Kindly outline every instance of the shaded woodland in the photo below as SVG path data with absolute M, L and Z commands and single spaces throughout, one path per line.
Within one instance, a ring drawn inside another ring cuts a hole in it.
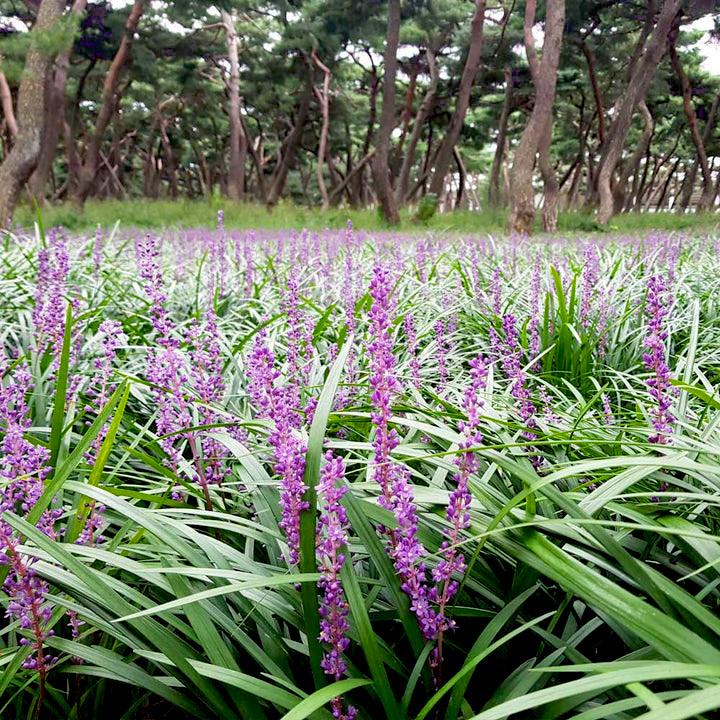
M 378 206 L 389 223 L 398 223 L 400 209 L 408 205 L 421 215 L 461 208 L 507 207 L 509 229 L 529 233 L 538 213 L 544 230 L 555 230 L 558 209 L 593 210 L 602 225 L 618 213 L 660 210 L 705 211 L 717 208 L 720 188 L 720 79 L 702 66 L 707 55 L 720 53 L 718 4 L 710 0 L 546 0 L 405 0 L 314 0 L 207 3 L 195 1 L 118 3 L 54 0 L 0 1 L 0 218 L 9 223 L 18 201 L 84 203 L 88 198 L 201 197 L 219 193 L 234 201 L 252 200 L 272 207 L 284 199 L 312 206 Z

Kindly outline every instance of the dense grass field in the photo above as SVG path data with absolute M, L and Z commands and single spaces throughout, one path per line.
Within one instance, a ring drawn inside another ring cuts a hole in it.
M 217 211 L 223 208 L 227 229 L 303 230 L 343 229 L 349 218 L 356 229 L 376 232 L 388 229 L 381 215 L 374 209 L 332 208 L 326 211 L 316 207 L 310 208 L 286 202 L 269 211 L 262 205 L 250 203 L 233 203 L 214 197 L 209 200 L 154 200 L 88 201 L 81 210 L 69 203 L 45 207 L 39 212 L 28 204 L 19 208 L 15 217 L 20 227 L 31 228 L 39 218 L 46 227 L 61 226 L 76 232 L 92 232 L 98 224 L 104 227 L 112 227 L 118 218 L 123 218 L 123 226 L 146 229 L 213 227 Z M 504 234 L 507 228 L 507 208 L 476 211 L 458 211 L 436 215 L 424 223 L 417 221 L 414 212 L 407 209 L 402 212 L 401 232 L 418 235 L 430 231 L 469 234 Z M 654 230 L 671 231 L 717 232 L 720 225 L 718 213 L 627 213 L 615 216 L 609 231 L 623 233 L 646 233 Z M 560 212 L 558 220 L 559 231 L 563 233 L 587 233 L 600 231 L 592 212 Z M 538 217 L 535 230 L 541 230 Z
M 30 232 L 5 237 L 1 252 L 3 362 L 0 396 L 0 606 L 0 717 L 78 719 L 301 718 L 668 720 L 717 717 L 720 706 L 720 502 L 720 307 L 717 234 L 664 232 L 534 240 L 420 233 L 406 236 L 348 228 L 326 231 L 195 229 L 148 234 L 106 226 L 96 233 Z

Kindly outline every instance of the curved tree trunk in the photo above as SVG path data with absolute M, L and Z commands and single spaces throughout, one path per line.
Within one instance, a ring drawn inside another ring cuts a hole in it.
M 319 58 L 313 48 L 312 54 L 312 58 L 323 74 L 323 79 L 322 90 L 315 89 L 315 93 L 321 108 L 322 118 L 322 122 L 318 148 L 316 171 L 317 182 L 320 193 L 323 209 L 328 209 L 330 204 L 329 197 L 324 178 L 323 167 L 327 154 L 330 116 L 329 118 L 329 90 L 331 73 L 329 69 Z M 328 166 L 332 174 L 333 169 L 329 161 Z
M 82 205 L 88 197 L 93 186 L 100 158 L 100 151 L 105 133 L 116 111 L 120 99 L 118 91 L 120 78 L 123 68 L 130 57 L 131 48 L 138 25 L 146 6 L 147 0 L 135 0 L 128 16 L 125 26 L 122 39 L 105 78 L 101 95 L 102 99 L 94 130 L 89 141 L 84 160 L 79 171 L 78 186 L 74 194 L 73 199 L 76 203 Z
M 239 53 L 238 49 L 239 41 L 234 17 L 224 9 L 221 12 L 222 25 L 225 31 L 228 58 L 230 66 L 230 71 L 227 85 L 228 91 L 228 111 L 230 132 L 229 143 L 229 162 L 228 195 L 231 200 L 240 201 L 244 200 L 245 184 L 245 165 L 246 143 L 240 117 L 240 84 Z
M 475 0 L 475 10 L 471 24 L 470 41 L 467 58 L 461 76 L 456 106 L 446 133 L 436 155 L 432 179 L 430 183 L 429 192 L 440 196 L 453 155 L 453 151 L 461 132 L 469 105 L 471 92 L 480 64 L 483 40 L 483 32 L 486 0 Z
M 535 103 L 530 117 L 515 153 L 511 176 L 511 198 L 510 231 L 529 235 L 533 229 L 535 206 L 532 179 L 535 158 L 539 150 L 543 150 L 544 162 L 549 163 L 548 155 L 552 128 L 552 111 L 554 103 L 556 83 L 565 19 L 565 0 L 547 3 L 544 44 L 541 62 L 537 62 L 532 37 L 532 28 L 535 18 L 536 0 L 527 0 L 525 16 L 525 43 L 532 75 L 535 79 Z M 550 187 L 551 201 L 556 204 L 557 192 Z M 544 223 L 553 220 L 549 213 Z
M 284 141 L 280 153 L 280 157 L 268 191 L 266 203 L 268 207 L 274 207 L 278 202 L 284 189 L 288 174 L 296 155 L 308 115 L 313 92 L 312 70 L 308 68 L 305 87 L 301 94 L 295 119 L 292 129 Z
M 501 205 L 503 201 L 500 191 L 500 179 L 503 157 L 505 150 L 508 124 L 510 115 L 512 111 L 512 101 L 513 89 L 512 70 L 510 66 L 506 66 L 504 70 L 505 92 L 503 104 L 499 121 L 498 134 L 496 141 L 496 147 L 492 166 L 488 191 L 488 202 L 491 207 L 497 207 Z
M 626 89 L 615 104 L 612 124 L 608 131 L 606 141 L 604 145 L 597 175 L 597 187 L 600 205 L 598 211 L 597 220 L 602 225 L 606 225 L 612 216 L 614 209 L 614 202 L 612 190 L 612 180 L 623 149 L 635 109 L 640 100 L 644 98 L 660 62 L 665 53 L 668 39 L 682 5 L 682 0 L 665 0 L 656 24 L 648 40 L 644 52 L 635 63 Z
M 717 119 L 720 102 L 720 93 L 716 94 L 707 117 L 704 128 L 702 137 L 703 147 L 707 146 L 711 139 Z M 687 210 L 691 199 L 697 175 L 698 165 L 697 163 L 692 166 L 684 184 L 681 200 L 681 210 Z M 714 187 L 711 191 L 714 200 L 715 192 Z
M 584 37 L 579 44 L 587 63 L 588 73 L 592 88 L 598 122 L 598 141 L 601 146 L 605 140 L 605 116 L 602 99 L 595 68 L 596 64 L 594 54 L 587 44 L 586 40 Z
M 677 52 L 676 43 L 677 33 L 672 33 L 669 44 L 669 55 L 674 71 L 681 83 L 684 109 L 691 135 L 697 153 L 697 162 L 701 169 L 703 181 L 703 191 L 697 207 L 698 211 L 703 211 L 709 208 L 713 198 L 714 192 L 712 177 L 704 142 L 699 129 L 696 115 L 692 100 L 692 89 Z M 693 182 L 690 188 L 691 193 L 694 184 L 694 175 L 697 171 L 694 164 Z
M 15 143 L 0 167 L 0 227 L 6 227 L 10 222 L 21 190 L 35 168 L 40 154 L 45 114 L 48 109 L 48 75 L 54 58 L 45 52 L 43 37 L 61 18 L 66 4 L 64 0 L 42 0 L 38 10 L 36 21 L 31 32 L 31 41 L 25 63 L 25 68 L 19 90 L 17 108 L 18 130 Z
M 48 91 L 49 95 L 48 99 L 49 109 L 46 114 L 41 151 L 37 166 L 31 177 L 28 185 L 32 195 L 38 199 L 44 197 L 48 181 L 50 177 L 62 129 L 65 113 L 65 94 L 72 50 L 71 43 L 56 57 L 54 70 Z M 75 0 L 72 6 L 72 13 L 78 16 L 83 14 L 87 5 L 87 0 Z
M 5 119 L 8 132 L 14 140 L 18 132 L 18 128 L 17 121 L 15 116 L 11 91 L 4 73 L 0 70 L 0 101 Z M 3 60 L 0 56 L 0 62 Z
M 623 164 L 613 187 L 614 207 L 614 213 L 622 212 L 626 201 L 628 181 L 631 175 L 635 177 L 639 170 L 640 163 L 650 144 L 654 130 L 654 120 L 650 112 L 644 99 L 641 99 L 638 106 L 643 118 L 644 127 L 642 136 L 633 153 Z
M 435 101 L 439 79 L 439 75 L 434 48 L 428 47 L 425 52 L 430 78 L 430 82 L 415 116 L 412 130 L 399 175 L 397 194 L 397 201 L 399 205 L 403 204 L 407 199 L 410 181 L 410 173 L 414 163 L 416 150 L 426 122 L 430 115 Z
M 388 223 L 395 225 L 399 223 L 400 219 L 394 193 L 391 186 L 389 161 L 390 139 L 395 123 L 395 83 L 398 63 L 397 53 L 401 15 L 400 14 L 400 0 L 388 0 L 388 15 L 386 44 L 384 56 L 383 102 L 373 164 L 373 170 L 375 189 L 384 217 Z

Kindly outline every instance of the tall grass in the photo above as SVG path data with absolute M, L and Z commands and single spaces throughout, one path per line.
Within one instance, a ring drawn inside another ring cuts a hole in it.
M 72 302 L 58 345 L 42 345 L 36 332 L 39 235 L 14 236 L 3 248 L 3 383 L 6 389 L 23 361 L 33 372 L 26 437 L 49 450 L 51 470 L 35 509 L 7 511 L 3 517 L 49 588 L 48 650 L 59 659 L 49 669 L 41 707 L 37 672 L 23 668 L 33 634 L 10 616 L 0 626 L 0 713 L 1 717 L 126 718 L 330 718 L 329 702 L 340 695 L 366 718 L 653 720 L 714 717 L 720 707 L 719 535 L 720 424 L 717 238 L 653 232 L 652 236 L 552 241 L 376 237 L 354 233 L 170 231 L 162 236 L 163 301 L 184 371 L 181 394 L 190 419 L 169 439 L 179 456 L 173 461 L 157 420 L 172 389 L 150 381 L 147 367 L 163 341 L 158 331 L 157 297 L 149 297 L 132 252 L 135 234 L 105 231 L 97 270 L 98 240 L 80 234 L 69 237 L 70 270 L 60 303 Z M 457 627 L 445 634 L 442 668 L 431 668 L 432 642 L 423 638 L 385 540 L 397 527 L 395 514 L 379 504 L 372 447 L 377 425 L 370 388 L 370 278 L 378 264 L 393 278 L 391 336 L 399 386 L 390 421 L 400 440 L 390 459 L 410 477 L 428 569 L 437 568 L 449 524 L 446 515 L 461 452 L 475 453 L 479 464 L 470 477 L 470 522 L 457 545 L 467 563 L 448 613 Z M 328 450 L 344 459 L 349 536 L 341 579 L 350 614 L 346 677 L 337 680 L 319 673 L 318 658 L 326 649 L 318 639 L 315 488 Z M 299 566 L 288 566 L 272 434 L 279 420 L 259 410 L 253 396 L 253 349 L 262 346 L 275 355 L 276 387 L 288 388 L 307 409 L 290 435 L 302 442 L 310 505 L 301 518 Z M 672 377 L 673 432 L 666 442 L 651 442 L 654 402 L 645 361 L 647 284 L 653 274 L 671 283 L 665 350 Z M 191 380 L 197 361 L 188 332 L 211 307 L 217 320 L 224 393 L 208 404 Z M 483 442 L 461 450 L 469 361 L 481 353 L 490 363 L 480 420 Z M 118 320 L 126 337 L 113 363 L 112 386 L 100 405 L 97 390 L 103 319 Z M 524 416 L 506 357 L 512 349 L 502 327 L 511 314 L 520 333 L 516 352 L 535 413 Z M 303 341 L 297 366 L 288 279 L 297 280 Z M 213 448 L 226 473 L 221 483 L 202 486 L 199 473 L 216 461 L 196 448 Z M 102 507 L 101 541 L 77 542 L 90 514 Z M 37 528 L 45 508 L 58 509 L 56 539 Z M 406 315 L 413 314 L 417 348 L 408 338 Z M 2 465 L 0 492 L 12 481 Z M 187 215 L 190 225 L 203 216 L 198 208 Z M 234 209 L 226 208 L 225 223 L 235 225 Z M 140 204 L 131 224 L 143 225 Z M 530 351 L 537 326 L 538 355 Z M 500 316 L 492 308 L 499 288 Z

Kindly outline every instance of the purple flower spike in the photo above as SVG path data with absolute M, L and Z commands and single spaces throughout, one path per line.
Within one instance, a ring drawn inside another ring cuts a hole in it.
M 349 607 L 341 583 L 340 574 L 346 559 L 345 555 L 349 522 L 341 501 L 348 489 L 344 485 L 345 467 L 342 459 L 328 451 L 325 456 L 326 463 L 321 472 L 318 492 L 320 499 L 320 518 L 317 535 L 316 548 L 318 567 L 321 577 L 318 586 L 322 593 L 320 604 L 320 633 L 319 640 L 327 646 L 321 665 L 324 672 L 337 681 L 348 673 L 344 655 L 350 643 L 348 636 L 349 628 Z M 331 711 L 334 718 L 350 720 L 356 717 L 357 711 L 351 706 L 344 710 L 341 696 L 331 699 Z
M 644 343 L 646 350 L 643 354 L 643 363 L 651 375 L 647 382 L 648 391 L 655 404 L 652 414 L 652 423 L 655 433 L 649 438 L 650 442 L 657 444 L 666 444 L 672 432 L 675 419 L 670 410 L 672 398 L 670 369 L 665 359 L 668 334 L 666 328 L 666 319 L 669 313 L 667 283 L 659 274 L 649 278 L 645 309 L 648 331 Z

